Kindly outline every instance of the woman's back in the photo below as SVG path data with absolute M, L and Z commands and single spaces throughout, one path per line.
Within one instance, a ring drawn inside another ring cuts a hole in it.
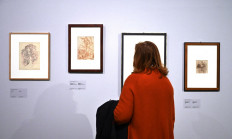
M 128 139 L 174 139 L 173 133 L 175 116 L 174 109 L 173 87 L 167 77 L 168 71 L 166 67 L 162 65 L 160 55 L 157 47 L 154 43 L 147 41 L 139 43 L 135 45 L 135 49 L 134 60 L 133 64 L 134 68 L 133 72 L 126 80 L 123 87 L 120 97 L 119 102 L 114 111 L 114 115 L 115 121 L 119 124 L 121 124 L 129 122 L 128 131 Z
M 173 88 L 167 77 L 162 77 L 161 79 L 161 75 L 158 71 L 154 71 L 150 74 L 142 73 L 134 73 L 129 76 L 124 85 L 122 93 L 120 99 L 119 103 L 115 110 L 115 118 L 116 122 L 120 123 L 125 121 L 125 118 L 131 122 L 128 128 L 128 138 L 131 139 L 173 139 L 174 114 Z M 133 104 L 129 104 L 132 99 Z M 119 113 L 124 112 L 124 115 Z M 129 100 L 130 102 L 125 102 Z

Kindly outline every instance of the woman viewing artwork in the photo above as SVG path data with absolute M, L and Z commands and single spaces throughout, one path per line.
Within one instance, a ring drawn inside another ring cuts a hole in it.
M 173 134 L 175 118 L 174 101 L 174 93 L 172 85 L 167 77 L 168 69 L 162 65 L 158 48 L 154 43 L 149 41 L 147 41 L 136 44 L 135 49 L 134 60 L 133 65 L 134 69 L 132 73 L 126 80 L 123 87 L 118 104 L 114 111 L 114 118 L 117 124 L 129 123 L 128 130 L 128 139 L 174 139 L 174 132 Z

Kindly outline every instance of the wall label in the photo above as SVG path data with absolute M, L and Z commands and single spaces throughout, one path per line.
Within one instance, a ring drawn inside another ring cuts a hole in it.
M 184 108 L 200 108 L 200 99 L 184 99 Z
M 13 98 L 26 98 L 27 96 L 27 88 L 11 88 L 10 91 L 10 97 Z
M 70 81 L 69 86 L 70 86 L 69 89 L 72 90 L 86 90 L 86 81 Z

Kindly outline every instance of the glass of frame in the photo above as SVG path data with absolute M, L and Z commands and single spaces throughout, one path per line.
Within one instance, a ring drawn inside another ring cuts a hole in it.
M 9 79 L 12 80 L 50 80 L 50 33 L 9 33 Z
M 122 62 L 121 69 L 121 89 L 126 79 L 133 71 L 133 61 L 135 49 L 135 45 L 140 42 L 149 41 L 155 43 L 159 50 L 161 58 L 162 63 L 166 66 L 166 38 L 167 34 L 165 33 L 122 33 L 122 41 L 121 58 Z
M 68 27 L 68 44 L 69 48 L 68 53 L 68 71 L 71 73 L 102 73 L 103 71 L 103 24 L 69 24 Z
M 185 56 L 185 60 L 184 65 L 185 63 L 184 70 L 184 90 L 187 91 L 219 91 L 220 79 L 220 43 L 216 42 L 185 42 L 184 45 Z

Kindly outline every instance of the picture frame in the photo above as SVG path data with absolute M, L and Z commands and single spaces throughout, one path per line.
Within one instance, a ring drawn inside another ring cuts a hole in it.
M 68 27 L 68 69 L 69 73 L 103 73 L 103 24 L 69 24 Z
M 133 61 L 135 49 L 135 45 L 140 42 L 149 41 L 150 41 L 156 44 L 159 50 L 161 58 L 162 63 L 166 66 L 166 43 L 167 33 L 122 33 L 122 39 L 121 58 L 121 89 L 126 79 L 133 71 Z
M 187 91 L 219 91 L 220 89 L 220 43 L 218 42 L 185 42 L 184 45 L 184 58 L 185 56 L 184 63 L 184 90 Z
M 12 80 L 50 80 L 50 33 L 16 33 L 10 32 L 9 35 L 9 79 Z

